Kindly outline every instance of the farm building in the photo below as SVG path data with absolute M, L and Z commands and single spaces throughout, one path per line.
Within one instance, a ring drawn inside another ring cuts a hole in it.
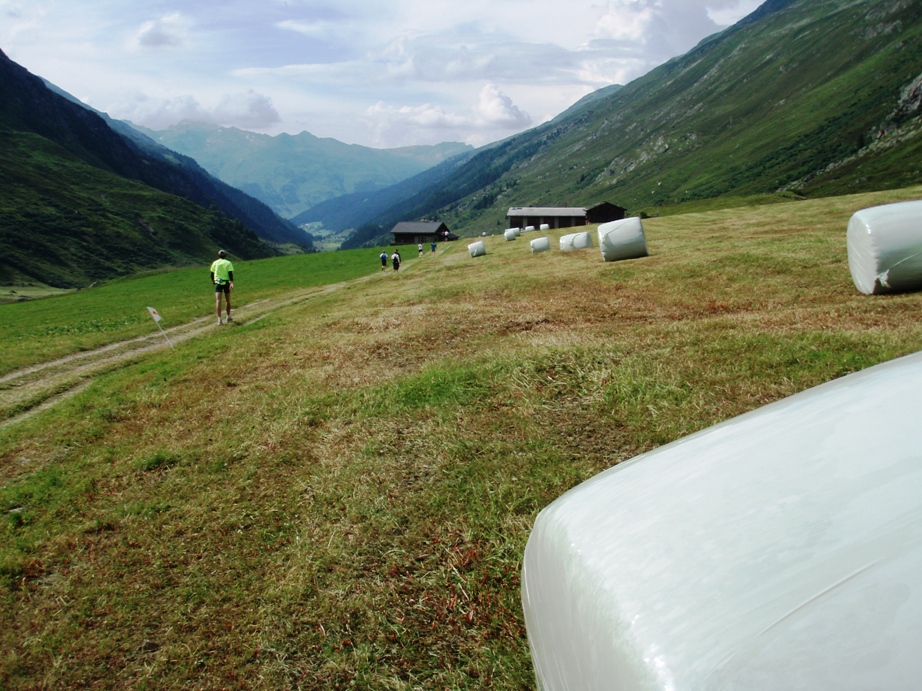
M 626 209 L 607 202 L 603 202 L 592 207 L 511 207 L 507 213 L 510 226 L 521 228 L 532 226 L 538 227 L 543 224 L 547 224 L 551 228 L 565 228 L 585 225 L 589 223 L 601 223 L 623 219 L 626 213 Z
M 421 243 L 425 244 L 438 241 L 457 240 L 458 236 L 450 232 L 446 225 L 440 222 L 398 222 L 392 230 L 395 245 L 412 245 Z

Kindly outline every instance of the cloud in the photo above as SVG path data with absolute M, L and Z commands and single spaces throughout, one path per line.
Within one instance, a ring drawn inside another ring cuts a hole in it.
M 241 128 L 262 130 L 281 122 L 281 117 L 273 105 L 271 99 L 250 89 L 246 93 L 224 95 L 212 114 L 213 121 L 218 124 L 236 126 Z
M 366 114 L 375 134 L 376 145 L 389 147 L 425 143 L 436 143 L 451 138 L 479 145 L 494 140 L 496 133 L 510 134 L 526 128 L 532 124 L 531 117 L 514 104 L 513 100 L 492 83 L 487 83 L 481 88 L 476 102 L 471 107 L 468 113 L 457 113 L 429 103 L 417 106 L 406 106 L 396 107 L 380 102 L 369 108 Z
M 476 111 L 482 121 L 492 126 L 509 129 L 518 130 L 523 129 L 531 125 L 531 117 L 513 104 L 512 99 L 503 93 L 493 84 L 486 84 L 480 93 Z
M 155 130 L 161 130 L 184 121 L 192 121 L 257 130 L 264 130 L 281 121 L 281 117 L 268 97 L 250 90 L 244 93 L 225 94 L 215 108 L 204 108 L 194 96 L 186 95 L 160 100 L 145 98 L 137 98 L 133 103 L 119 107 L 117 116 Z
M 141 25 L 134 38 L 135 43 L 138 47 L 153 49 L 176 47 L 183 45 L 188 29 L 188 23 L 180 14 L 176 13 L 159 19 L 146 21 Z
M 706 5 L 708 16 L 719 26 L 730 26 L 753 12 L 762 4 L 763 0 L 713 0 Z

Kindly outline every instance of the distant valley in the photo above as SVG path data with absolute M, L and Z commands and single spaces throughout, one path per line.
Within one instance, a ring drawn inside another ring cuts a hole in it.
M 388 187 L 457 155 L 472 151 L 474 147 L 458 143 L 383 149 L 348 144 L 329 138 L 319 138 L 305 131 L 295 135 L 281 134 L 274 137 L 233 128 L 190 122 L 185 122 L 162 131 L 137 128 L 153 140 L 174 151 L 189 156 L 222 181 L 243 191 L 268 205 L 282 217 L 292 219 L 327 199 L 355 193 L 367 193 Z

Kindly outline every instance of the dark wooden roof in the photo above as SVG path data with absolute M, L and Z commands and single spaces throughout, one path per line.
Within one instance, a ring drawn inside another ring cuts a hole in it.
M 426 235 L 433 235 L 448 229 L 443 222 L 399 222 L 394 227 L 391 232 L 396 235 L 401 234 Z

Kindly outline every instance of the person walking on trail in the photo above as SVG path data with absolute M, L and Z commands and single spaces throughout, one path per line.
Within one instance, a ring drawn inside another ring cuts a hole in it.
M 399 270 L 401 261 L 399 250 L 395 250 L 391 258 L 393 268 L 395 272 Z
M 382 251 L 381 256 L 380 254 L 381 266 L 381 270 L 383 271 L 386 269 L 387 265 L 388 257 L 386 251 Z
M 434 240 L 431 244 L 431 252 L 434 253 L 436 252 L 436 243 Z
M 424 244 L 420 243 L 418 245 L 418 256 L 421 257 L 423 256 L 423 245 Z
M 226 251 L 222 249 L 218 253 L 219 258 L 211 264 L 211 277 L 215 292 L 215 302 L 218 325 L 223 324 L 222 319 L 222 294 L 224 298 L 226 312 L 226 322 L 229 323 L 233 321 L 231 314 L 231 292 L 234 288 L 233 263 L 228 260 Z

